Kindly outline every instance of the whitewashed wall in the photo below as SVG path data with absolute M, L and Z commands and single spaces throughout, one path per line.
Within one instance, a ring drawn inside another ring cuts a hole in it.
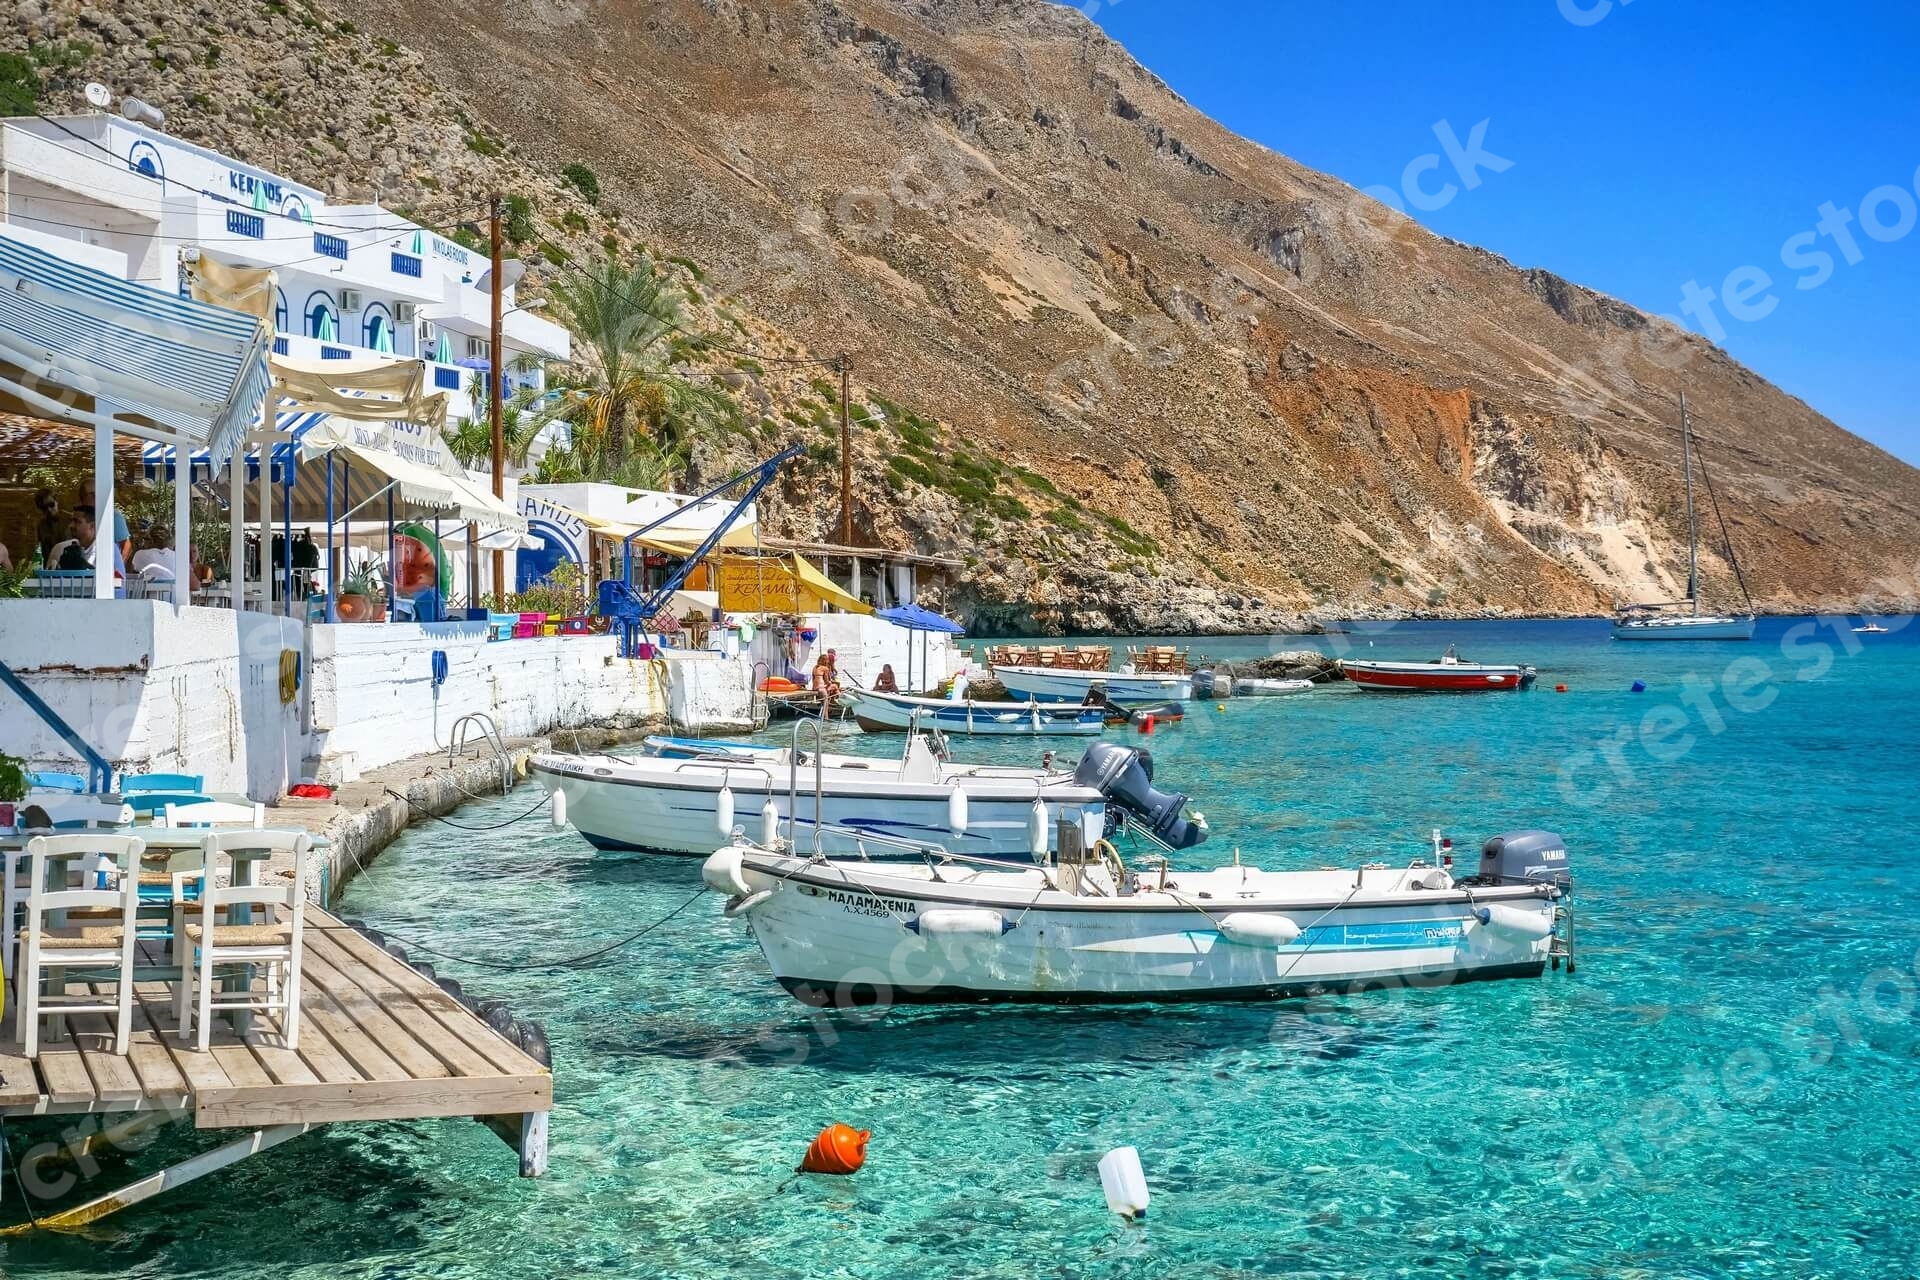
M 280 654 L 304 648 L 303 625 L 273 616 L 124 600 L 0 601 L 0 658 L 119 771 L 203 773 L 209 790 L 272 798 L 298 777 L 304 746 L 300 701 L 282 705 L 279 695 Z M 34 767 L 84 771 L 60 737 L 25 708 L 10 690 L 0 689 L 0 750 L 26 757 Z
M 801 644 L 793 664 L 808 676 L 818 656 L 830 648 L 836 651 L 839 670 L 856 683 L 870 685 L 885 665 L 892 665 L 900 689 L 909 691 L 909 657 L 913 687 L 924 689 L 937 685 L 966 665 L 968 655 L 947 636 L 913 633 L 873 616 L 852 614 L 805 615 L 803 623 L 818 630 L 818 639 L 811 644 Z M 752 647 L 754 660 L 766 662 L 771 671 L 778 674 L 786 664 L 781 655 L 784 642 L 769 632 L 756 634 Z

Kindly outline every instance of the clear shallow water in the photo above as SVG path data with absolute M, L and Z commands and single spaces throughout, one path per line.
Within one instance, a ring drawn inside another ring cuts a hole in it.
M 561 1275 L 782 1276 L 1893 1276 L 1919 1273 L 1920 1030 L 1913 1004 L 1920 939 L 1910 844 L 1920 806 L 1920 627 L 1860 638 L 1824 630 L 1782 646 L 1790 621 L 1769 619 L 1754 644 L 1611 644 L 1601 623 L 1405 624 L 1370 635 L 1375 656 L 1431 657 L 1453 640 L 1471 657 L 1535 662 L 1543 687 L 1530 694 L 1401 699 L 1332 689 L 1297 698 L 1195 704 L 1186 724 L 1151 737 L 1161 782 L 1192 791 L 1217 833 L 1205 852 L 1283 866 L 1415 857 L 1436 825 L 1467 851 L 1498 830 L 1544 824 L 1567 834 L 1578 882 L 1580 969 L 1574 977 L 1236 1008 L 903 1011 L 872 1025 L 811 1014 L 779 992 L 750 940 L 710 895 L 603 968 L 573 973 L 440 970 L 545 1022 L 557 1060 L 551 1175 L 522 1183 L 498 1139 L 467 1121 L 367 1126 L 315 1134 L 106 1223 L 92 1238 L 7 1243 L 6 1274 L 538 1277 Z M 699 888 L 697 862 L 594 853 L 574 835 L 531 821 L 488 835 L 416 827 L 347 892 L 346 912 L 452 952 L 493 957 L 571 955 L 665 916 Z M 835 1119 L 875 1131 L 867 1168 L 854 1179 L 781 1184 L 814 1132 Z M 1128 1228 L 1105 1212 L 1095 1167 L 1102 1152 L 1136 1144 L 1155 1194 L 1149 1222 Z M 515 816 L 531 802 L 527 791 L 455 814 L 474 826 Z M 1678 702 L 1687 672 L 1718 686 L 1735 658 L 1734 697 Z M 962 742 L 963 758 L 1029 761 L 1032 742 Z M 1222 657 L 1301 644 L 1197 640 Z M 117 1174 L 193 1148 L 172 1137 Z

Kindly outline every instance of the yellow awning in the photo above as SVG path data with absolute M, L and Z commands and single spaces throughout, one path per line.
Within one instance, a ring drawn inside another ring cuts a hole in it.
M 711 531 L 711 527 L 702 528 L 664 523 L 635 539 L 638 546 L 682 558 L 691 557 Z M 579 518 L 591 531 L 623 541 L 642 526 L 590 515 L 555 503 L 555 507 Z M 715 550 L 751 548 L 759 544 L 753 524 L 737 524 L 727 530 Z
M 802 586 L 816 595 L 825 603 L 842 609 L 850 613 L 873 614 L 874 608 L 839 587 L 796 552 L 791 557 L 795 575 Z

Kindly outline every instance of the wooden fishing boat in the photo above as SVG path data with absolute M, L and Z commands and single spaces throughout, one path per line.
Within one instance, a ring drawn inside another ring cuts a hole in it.
M 1523 689 L 1531 686 L 1538 674 L 1533 667 L 1515 664 L 1485 664 L 1462 659 L 1454 646 L 1449 646 L 1443 657 L 1426 663 L 1415 662 L 1344 659 L 1337 664 L 1348 681 L 1363 690 L 1390 691 L 1468 692 Z

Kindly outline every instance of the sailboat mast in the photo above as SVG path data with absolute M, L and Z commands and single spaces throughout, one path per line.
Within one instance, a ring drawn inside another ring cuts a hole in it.
M 1693 486 L 1691 437 L 1684 395 L 1681 391 L 1680 398 L 1681 423 L 1683 438 L 1683 459 L 1687 523 L 1689 539 L 1689 561 L 1688 596 L 1694 616 L 1699 615 L 1699 589 L 1697 556 L 1698 538 Z

